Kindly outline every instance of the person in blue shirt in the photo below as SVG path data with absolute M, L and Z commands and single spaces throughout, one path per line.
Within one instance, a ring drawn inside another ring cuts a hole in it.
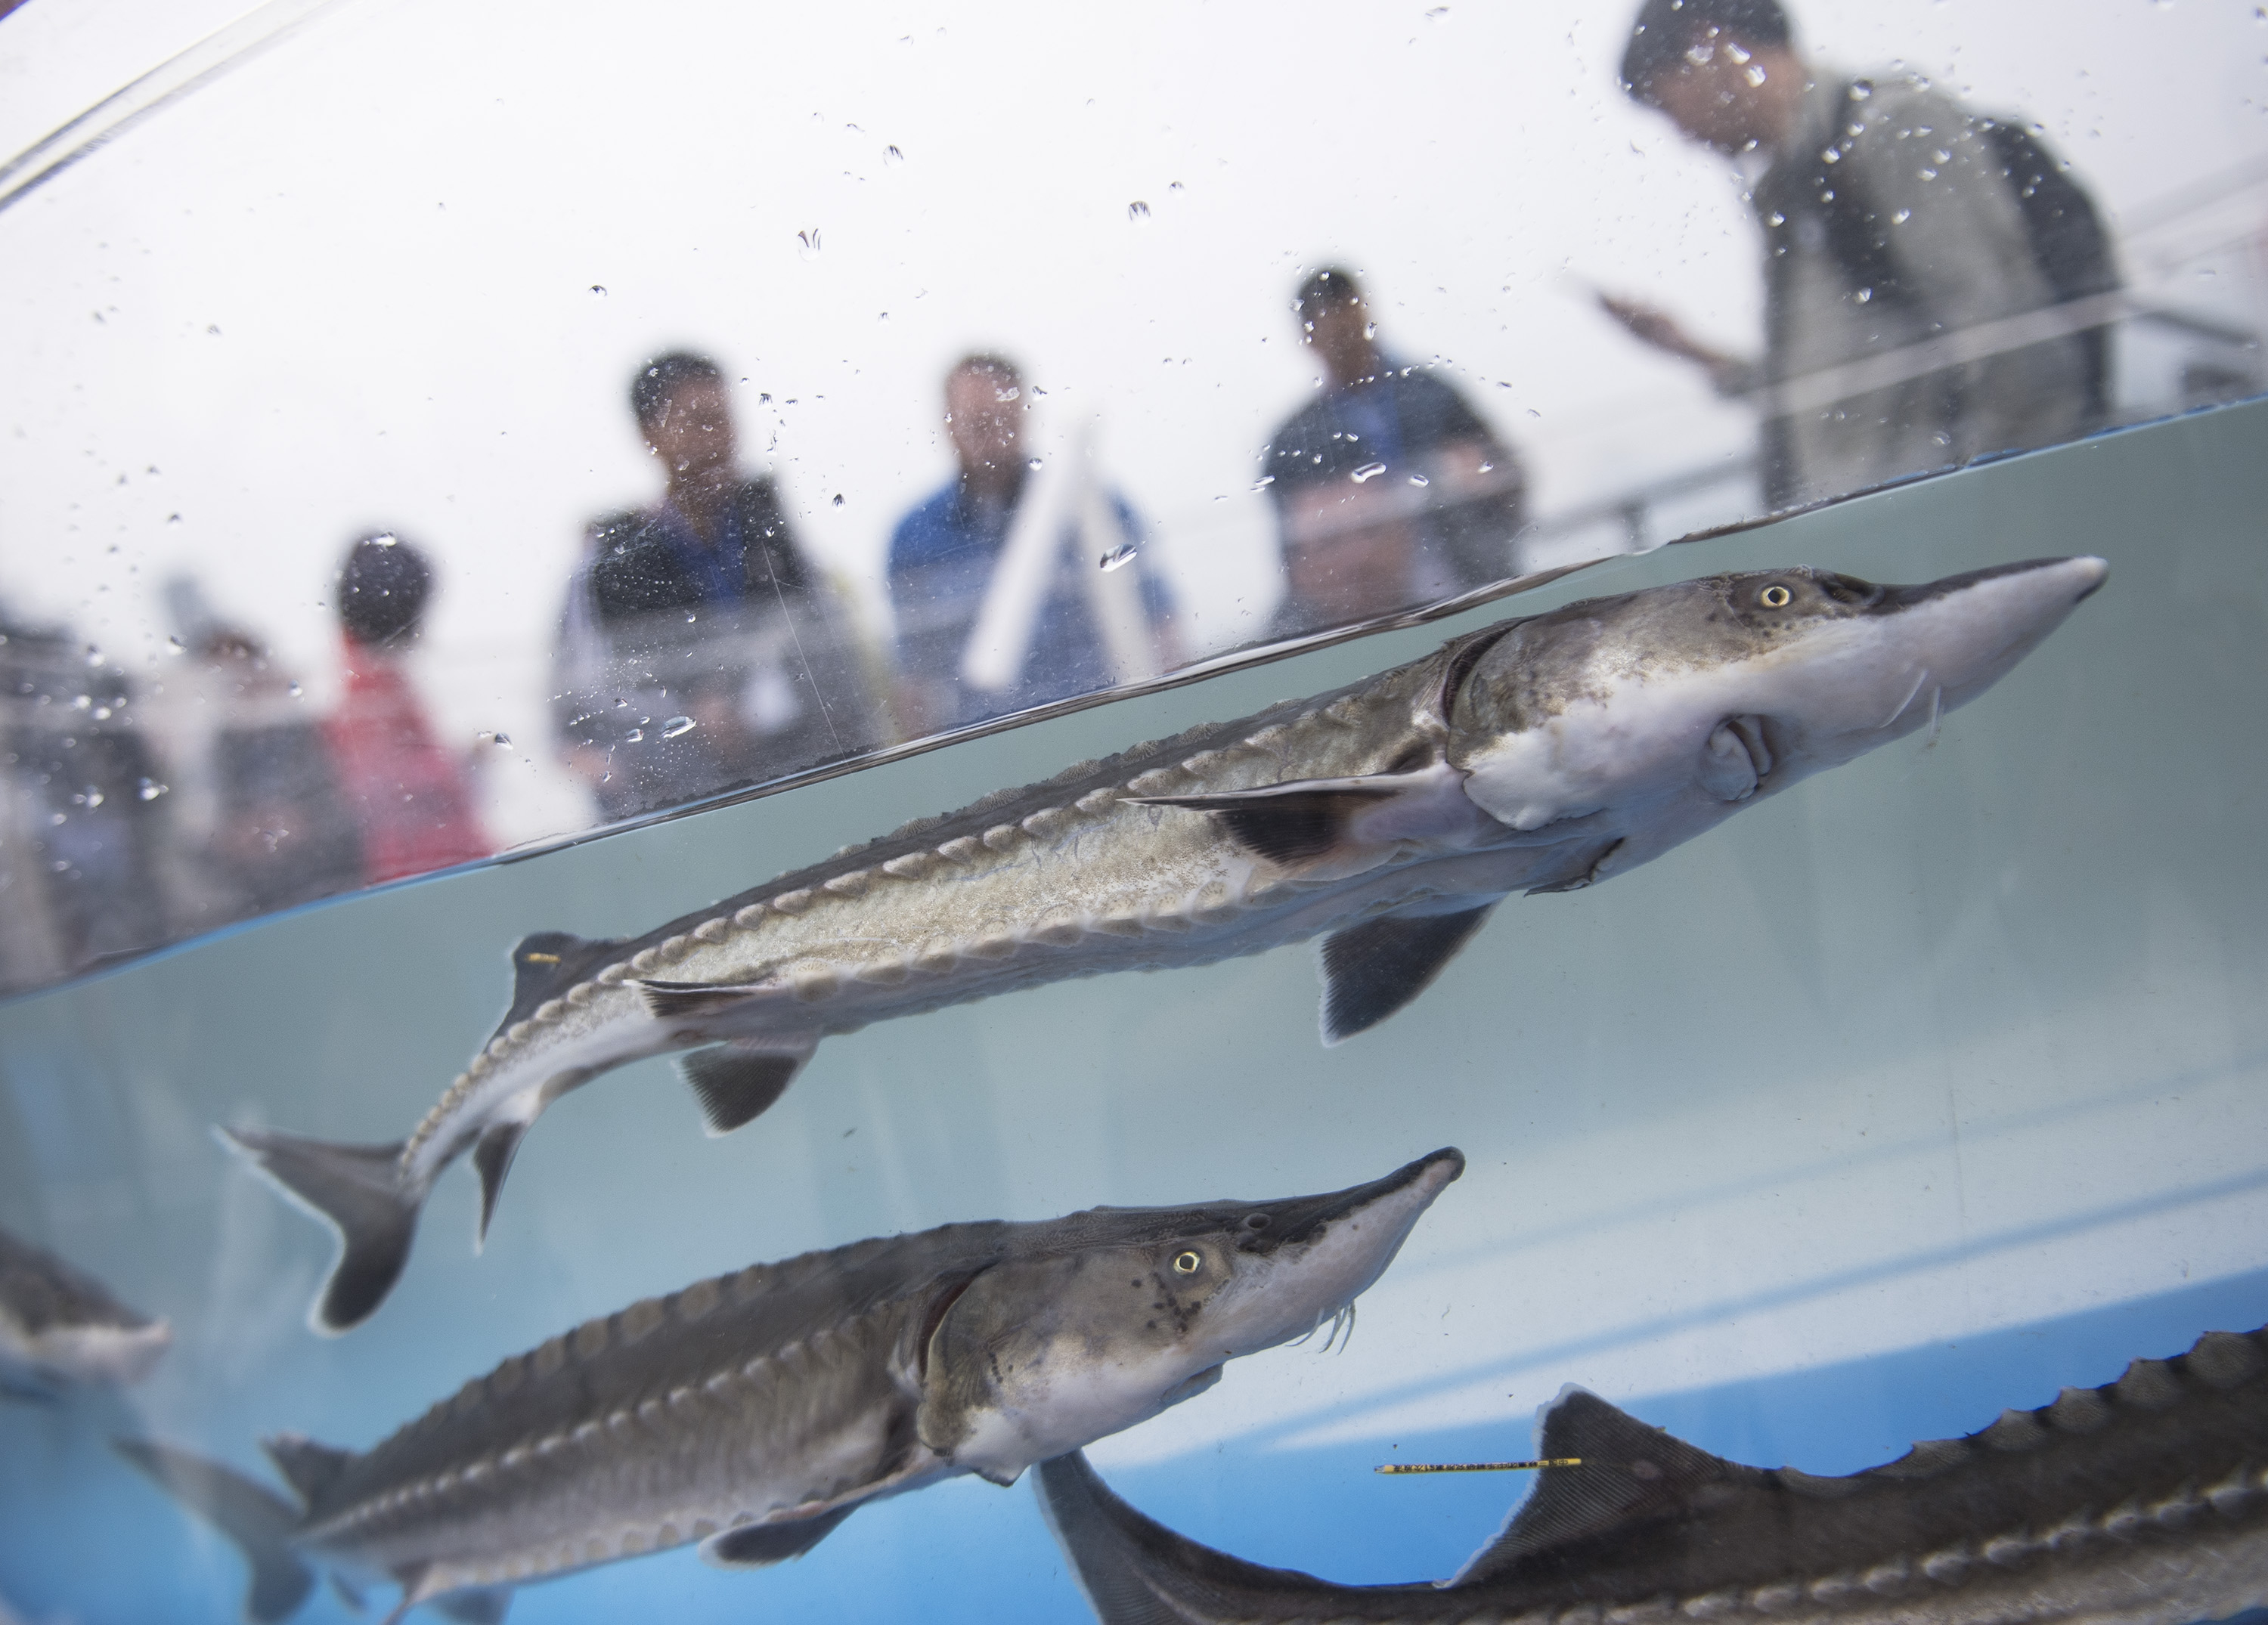
M 1344 268 L 1325 267 L 1306 278 L 1295 298 L 1302 340 L 1321 365 L 1320 394 L 1277 429 L 1262 462 L 1278 520 L 1288 592 L 1270 631 L 1282 637 L 1425 603 L 1516 574 L 1513 540 L 1524 518 L 1524 481 L 1517 459 L 1452 385 L 1426 368 L 1402 363 L 1381 348 L 1358 280 Z
M 945 384 L 945 425 L 957 467 L 952 479 L 900 520 L 890 542 L 887 576 L 895 620 L 900 732 L 911 737 L 1011 712 L 1161 671 L 1174 661 L 1169 599 L 1141 553 L 1144 527 L 1123 497 L 1094 489 L 1082 465 L 1041 474 L 1025 451 L 1023 429 L 1030 400 L 1019 368 L 998 355 L 974 354 L 954 365 Z

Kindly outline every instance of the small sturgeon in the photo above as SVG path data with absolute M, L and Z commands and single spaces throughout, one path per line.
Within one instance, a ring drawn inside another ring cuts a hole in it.
M 1539 1456 L 1580 1459 L 1580 1466 L 1547 1467 L 1501 1533 L 1447 1583 L 1351 1587 L 1243 1562 L 1182 1537 L 1127 1506 L 1077 1453 L 1044 1464 L 1036 1484 L 1045 1511 L 1103 1625 L 1290 1625 L 1290 1621 L 1521 1621 L 1521 1625 L 1597 1625 L 1602 1620 L 1833 1621 L 1837 1625 L 2185 1625 L 2268 1605 L 2268 1355 L 2260 1333 L 2210 1333 L 2182 1357 L 2134 1362 L 2115 1385 L 2070 1390 L 2040 1410 L 2010 1410 L 1977 1435 L 1918 1445 L 1897 1461 L 1840 1478 L 1736 1465 L 1692 1447 L 1573 1387 L 1543 1413 Z
M 30 1398 L 50 1399 L 74 1385 L 127 1385 L 143 1379 L 171 1345 L 170 1324 L 141 1314 L 119 1302 L 99 1282 L 51 1254 L 0 1230 L 0 1393 Z
M 500 1366 L 364 1453 L 284 1435 L 265 1444 L 298 1504 L 225 1467 L 161 1444 L 121 1441 L 125 1456 L 232 1538 L 251 1562 L 248 1617 L 277 1621 L 298 1609 L 322 1567 L 350 1589 L 370 1578 L 401 1585 L 399 1615 L 425 1602 L 465 1620 L 497 1620 L 512 1585 L 690 1541 L 724 1566 L 760 1567 L 806 1552 L 860 1504 L 969 1472 L 1007 1485 L 1031 1465 L 1145 1420 L 1213 1385 L 1226 1361 L 1303 1336 L 1352 1309 L 1465 1159 L 1445 1148 L 1371 1183 L 1316 1196 L 1147 1209 L 1099 1208 L 1048 1222 L 966 1224 L 858 1244 L 711 1280 L 585 1325 Z
M 2102 560 L 2078 558 L 2007 565 L 1912 587 L 1883 587 L 1811 568 L 1727 575 L 1575 604 L 1458 637 L 1431 656 L 1336 691 L 1072 767 L 1047 783 L 1000 792 L 621 942 L 541 933 L 518 945 L 513 1001 L 493 1037 L 405 1142 L 353 1147 L 247 1128 L 232 1137 L 254 1163 L 341 1232 L 342 1252 L 312 1316 L 319 1331 L 350 1328 L 377 1308 L 405 1265 L 421 1206 L 442 1169 L 469 1151 L 482 1180 L 482 1233 L 523 1136 L 553 1099 L 626 1061 L 679 1049 L 714 1134 L 740 1126 L 770 1106 L 824 1035 L 1046 982 L 1106 972 L 1202 965 L 1322 935 L 1324 1041 L 1359 1033 L 1415 999 L 1507 893 L 1572 891 L 1647 862 L 1765 796 L 1924 726 L 1990 688 L 2104 580 Z

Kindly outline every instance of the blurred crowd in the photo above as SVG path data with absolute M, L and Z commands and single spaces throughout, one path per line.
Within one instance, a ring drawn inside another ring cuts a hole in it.
M 1194 651 L 1142 516 L 1078 443 L 1039 457 L 1027 442 L 1033 391 L 1015 357 L 976 351 L 946 371 L 939 407 L 953 471 L 894 526 L 887 548 L 887 625 L 858 615 L 796 533 L 793 500 L 745 460 L 725 371 L 712 357 L 676 349 L 637 369 L 627 405 L 659 476 L 659 494 L 592 522 L 564 594 L 548 689 L 556 752 L 608 822 L 762 783 L 875 747 L 1168 672 Z M 1726 355 L 1692 337 L 1675 314 L 1609 292 L 1601 304 L 1638 339 L 1702 368 L 1719 391 L 1755 403 L 1766 499 L 1781 507 L 2083 432 L 2106 412 L 2105 299 L 2118 285 L 2110 247 L 2087 194 L 2019 116 L 1983 114 L 1909 74 L 1835 74 L 1806 64 L 1778 0 L 1645 0 L 1620 70 L 1625 93 L 1742 169 L 1761 233 L 1766 336 L 1760 356 Z M 438 738 L 406 664 L 438 584 L 432 561 L 404 534 L 353 539 L 335 577 L 340 697 L 316 719 L 254 630 L 229 623 L 180 583 L 171 604 L 182 658 L 149 693 L 61 627 L 0 624 L 5 766 L 0 790 L 0 989 L 26 986 L 222 923 L 486 856 L 474 743 Z M 1517 452 L 1441 369 L 1412 362 L 1381 333 L 1359 276 L 1325 265 L 1291 289 L 1291 316 L 1316 379 L 1258 453 L 1280 550 L 1283 595 L 1263 642 L 1438 601 L 1516 575 L 1528 491 Z

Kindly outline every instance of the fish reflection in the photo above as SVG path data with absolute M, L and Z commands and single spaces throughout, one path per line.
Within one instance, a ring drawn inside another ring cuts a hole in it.
M 2268 1355 L 2260 1334 L 2211 1333 L 2176 1359 L 2136 1361 L 2114 1385 L 2066 1391 L 2050 1407 L 2005 1414 L 1979 1434 L 1918 1445 L 1896 1461 L 1839 1478 L 1742 1466 L 1702 1452 L 1579 1389 L 1570 1389 L 1544 1413 L 1540 1453 L 1580 1459 L 1580 1467 L 1548 1467 L 1500 1534 L 1447 1583 L 1350 1587 L 1243 1562 L 1179 1536 L 1120 1501 L 1078 1453 L 1043 1464 L 1037 1477 L 1042 1505 L 1103 1625 L 1225 1625 L 1225 1621 L 1521 1620 L 1535 1625 L 1594 1625 L 1602 1620 L 1833 1620 L 1852 1625 L 2178 1624 L 2230 1616 L 2268 1599 Z
M 73 1386 L 130 1384 L 143 1379 L 171 1345 L 170 1324 L 144 1316 L 120 1303 L 102 1283 L 45 1251 L 0 1231 L 0 1393 L 29 1398 L 52 1398 Z
M 736 1129 L 770 1107 L 826 1035 L 1016 989 L 1107 971 L 1193 967 L 1322 936 L 1323 1040 L 1335 1044 L 1381 1021 L 1418 996 L 1507 893 L 1572 892 L 1640 865 L 1786 786 L 1926 726 L 1992 686 L 2106 578 L 2100 559 L 2016 563 L 1903 588 L 1805 568 L 1708 577 L 1572 605 L 1458 637 L 1429 657 L 1345 688 L 1145 745 L 925 820 L 622 943 L 540 933 L 519 945 L 513 1001 L 493 1037 L 405 1142 L 358 1147 L 243 1129 L 232 1139 L 261 1169 L 340 1230 L 343 1253 L 314 1310 L 319 1329 L 343 1330 L 374 1311 L 404 1268 L 421 1205 L 443 1168 L 469 1151 L 483 1180 L 483 1230 L 523 1136 L 553 1099 L 627 1061 L 678 1049 L 713 1133 Z
M 1029 1466 L 1143 1421 L 1213 1386 L 1226 1361 L 1302 1337 L 1344 1312 L 1382 1272 L 1424 1211 L 1465 1165 L 1459 1151 L 1445 1148 L 1370 1183 L 1314 1196 L 1148 1209 L 1099 1209 L 1039 1223 L 974 1223 L 857 1244 L 714 1279 L 591 1322 L 505 1363 L 364 1453 L 283 1434 L 265 1444 L 293 1502 L 226 1467 L 165 1445 L 122 1440 L 126 1457 L 234 1540 L 252 1566 L 248 1617 L 276 1621 L 297 1611 L 322 1568 L 346 1585 L 387 1580 L 403 1588 L 400 1613 L 426 1602 L 460 1620 L 500 1619 L 512 1585 L 691 1541 L 724 1567 L 762 1567 L 808 1551 L 861 1504 L 970 1472 L 1008 1485 Z

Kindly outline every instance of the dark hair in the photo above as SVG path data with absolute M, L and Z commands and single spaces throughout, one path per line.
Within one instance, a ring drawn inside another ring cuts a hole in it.
M 649 360 L 633 378 L 629 396 L 633 412 L 641 430 L 651 429 L 659 419 L 674 389 L 687 381 L 722 382 L 722 372 L 714 361 L 696 352 L 673 351 Z
M 1713 27 L 1752 48 L 1786 47 L 1792 38 L 1789 20 L 1778 0 L 1646 0 L 1635 21 L 1620 70 L 1620 81 L 1627 94 L 1645 101 L 1647 82 L 1657 73 L 1681 62 L 1700 32 Z
M 1013 361 L 996 352 L 972 352 L 961 358 L 948 371 L 947 379 L 967 372 L 986 373 L 1020 386 L 1023 381 L 1021 371 Z
M 1359 301 L 1362 296 L 1359 282 L 1351 271 L 1337 266 L 1325 266 L 1314 270 L 1301 283 L 1295 299 L 1295 309 L 1301 312 L 1345 305 Z
M 431 568 L 421 551 L 389 532 L 378 532 L 357 540 L 350 548 L 340 574 L 336 601 L 345 632 L 357 643 L 378 647 L 415 635 L 433 585 Z

